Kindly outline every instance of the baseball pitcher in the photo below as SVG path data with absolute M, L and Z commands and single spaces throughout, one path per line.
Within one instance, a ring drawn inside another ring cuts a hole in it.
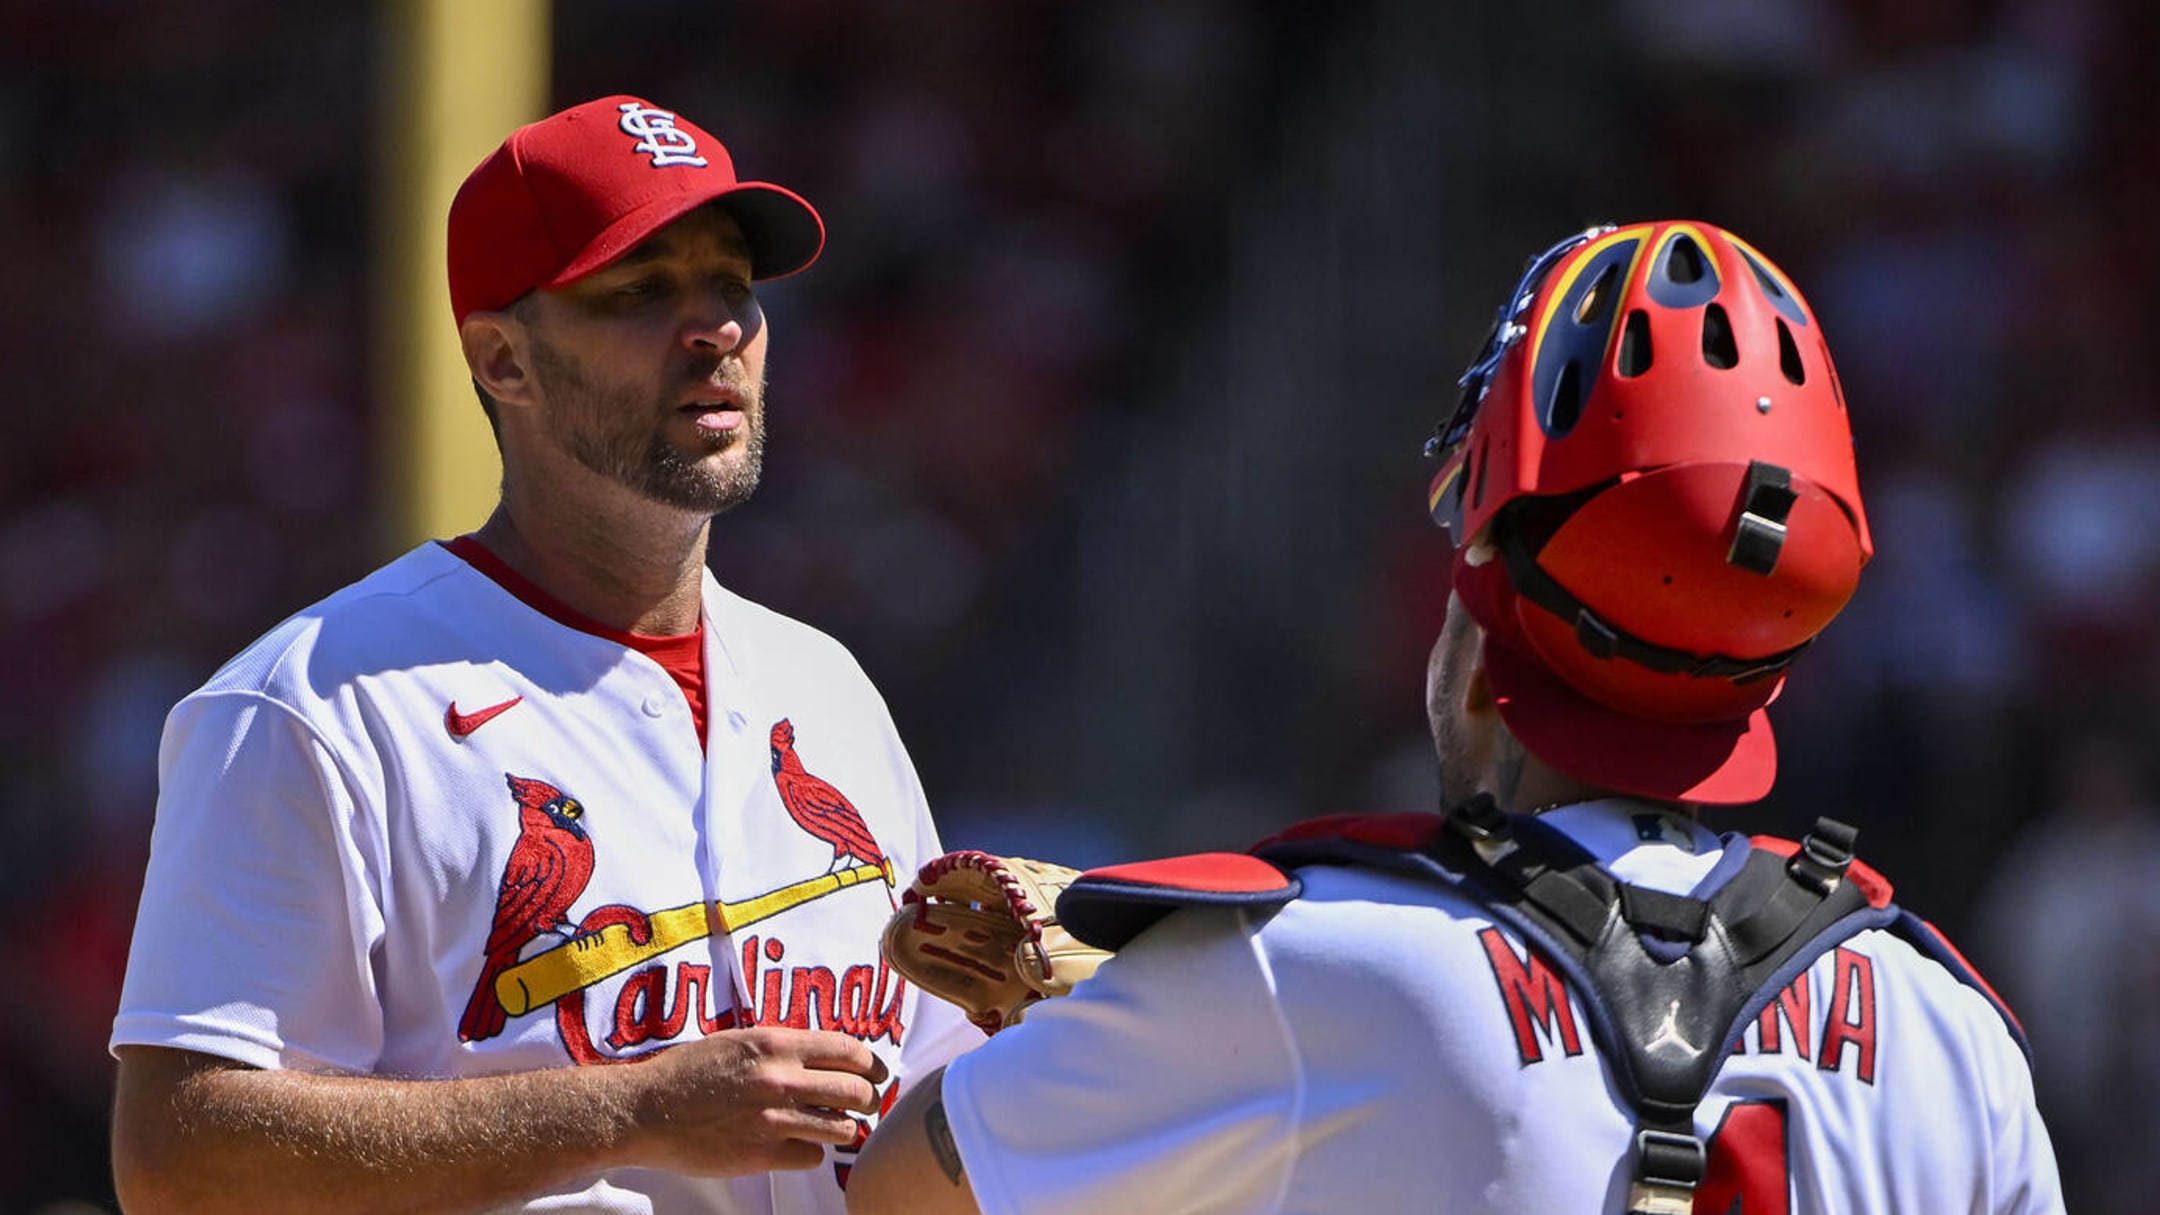
M 130 1212 L 516 1211 L 838 1215 L 854 1154 L 905 1083 L 982 1037 L 948 1004 L 924 997 L 877 952 L 901 879 L 941 851 L 916 776 L 879 695 L 841 644 L 719 586 L 704 564 L 714 517 L 749 497 L 761 470 L 769 325 L 755 284 L 809 266 L 825 238 L 818 212 L 786 188 L 738 178 L 726 148 L 698 126 L 642 99 L 616 95 L 573 107 L 514 133 L 465 180 L 448 216 L 449 290 L 464 352 L 504 458 L 501 505 L 476 532 L 419 548 L 269 630 L 172 711 L 162 739 L 157 823 L 113 1046 L 120 1062 L 113 1145 L 117 1187 Z

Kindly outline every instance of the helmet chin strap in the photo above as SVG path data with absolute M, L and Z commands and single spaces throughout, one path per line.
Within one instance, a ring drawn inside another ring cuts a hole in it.
M 1490 528 L 1491 539 L 1516 594 L 1573 626 L 1577 642 L 1596 659 L 1622 659 L 1662 674 L 1682 674 L 1697 678 L 1719 678 L 1743 685 L 1778 674 L 1812 643 L 1812 638 L 1786 650 L 1760 658 L 1740 658 L 1717 654 L 1701 655 L 1651 642 L 1609 623 L 1549 575 L 1526 544 L 1517 527 Z M 1791 505 L 1789 478 L 1781 468 L 1773 470 L 1784 477 L 1785 510 Z M 1784 531 L 1781 509 L 1776 526 L 1779 544 Z M 1754 484 L 1756 468 L 1775 468 L 1757 463 L 1749 472 L 1750 485 Z M 1743 524 L 1756 516 L 1742 512 Z

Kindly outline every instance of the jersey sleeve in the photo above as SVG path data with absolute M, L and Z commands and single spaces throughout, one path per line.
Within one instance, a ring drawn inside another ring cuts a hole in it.
M 1993 1129 L 1991 1187 L 1996 1215 L 2059 1215 L 2065 1209 L 2058 1166 L 2049 1133 L 2038 1111 L 2031 1072 L 2024 1055 L 1994 1021 L 1983 1019 L 1976 1051 L 1984 1075 L 1988 1075 Z
M 262 1068 L 366 1071 L 380 1055 L 384 1031 L 370 958 L 384 927 L 365 849 L 355 838 L 357 803 L 334 756 L 292 709 L 257 692 L 200 693 L 179 704 L 168 720 L 160 754 L 160 789 L 150 855 L 111 1046 L 154 1045 L 204 1052 Z
M 1304 1078 L 1276 1005 L 1269 974 L 1241 911 L 1206 909 L 1176 913 L 1136 939 L 1068 997 L 1035 1006 L 1021 1025 L 997 1035 L 949 1066 L 943 1083 L 947 1116 L 977 1200 L 985 1215 L 1064 1215 L 1125 1210 L 1270 1212 L 1278 1208 L 1295 1155 Z

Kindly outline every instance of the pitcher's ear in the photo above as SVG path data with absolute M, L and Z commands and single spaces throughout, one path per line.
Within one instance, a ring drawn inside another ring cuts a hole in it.
M 471 313 L 461 325 L 459 335 L 463 354 L 475 382 L 496 401 L 507 404 L 527 404 L 532 398 L 532 382 L 526 331 L 522 323 L 508 311 Z

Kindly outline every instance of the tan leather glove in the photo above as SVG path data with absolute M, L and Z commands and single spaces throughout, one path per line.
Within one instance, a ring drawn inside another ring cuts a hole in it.
M 1079 874 L 1078 870 L 1034 860 L 967 850 L 950 852 L 927 863 L 907 889 L 883 934 L 882 947 L 889 965 L 921 989 L 957 1005 L 987 1034 L 1019 1022 L 1028 1007 L 1044 998 L 1068 994 L 1075 984 L 1089 977 L 1110 954 L 1068 937 L 1056 918 L 1056 898 Z

